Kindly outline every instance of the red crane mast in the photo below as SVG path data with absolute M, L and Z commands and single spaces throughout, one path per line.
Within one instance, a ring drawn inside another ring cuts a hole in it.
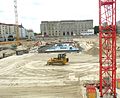
M 99 0 L 99 47 L 100 49 L 99 54 L 100 70 L 100 97 L 102 97 L 107 93 L 108 93 L 112 94 L 113 98 L 116 98 L 116 0 Z

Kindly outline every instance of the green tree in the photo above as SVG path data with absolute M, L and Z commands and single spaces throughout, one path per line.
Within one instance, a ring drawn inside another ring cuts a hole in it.
M 94 29 L 94 34 L 100 33 L 99 32 L 99 26 L 95 26 Z

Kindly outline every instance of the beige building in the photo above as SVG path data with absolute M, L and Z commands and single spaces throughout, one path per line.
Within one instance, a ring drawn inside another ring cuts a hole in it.
M 14 24 L 12 24 L 0 23 L 0 41 L 8 41 L 8 37 L 11 36 L 13 36 L 13 38 L 16 38 L 16 25 Z M 26 38 L 27 34 L 27 30 L 21 25 L 19 25 L 19 38 L 21 39 Z
M 62 21 L 42 21 L 40 25 L 40 27 L 42 35 L 47 36 L 70 36 L 77 35 L 81 35 L 81 31 L 83 34 L 83 32 L 87 32 L 89 29 L 93 29 L 93 20 L 66 20 Z

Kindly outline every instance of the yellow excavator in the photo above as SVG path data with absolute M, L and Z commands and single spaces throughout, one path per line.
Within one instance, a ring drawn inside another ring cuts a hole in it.
M 47 65 L 52 65 L 56 64 L 63 65 L 67 64 L 69 60 L 70 59 L 66 58 L 66 54 L 64 53 L 62 54 L 58 54 L 58 57 L 56 58 L 52 58 L 47 61 Z

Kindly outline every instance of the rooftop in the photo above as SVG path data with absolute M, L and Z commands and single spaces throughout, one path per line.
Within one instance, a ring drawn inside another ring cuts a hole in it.
M 41 21 L 41 23 L 51 23 L 64 22 L 84 22 L 89 21 L 93 21 L 93 19 L 88 19 L 90 20 L 67 20 L 55 21 Z
M 4 23 L 0 23 L 0 25 L 4 25 L 11 26 L 16 26 L 16 24 L 10 24 Z M 20 25 L 18 26 L 22 28 L 23 28 L 22 24 Z

